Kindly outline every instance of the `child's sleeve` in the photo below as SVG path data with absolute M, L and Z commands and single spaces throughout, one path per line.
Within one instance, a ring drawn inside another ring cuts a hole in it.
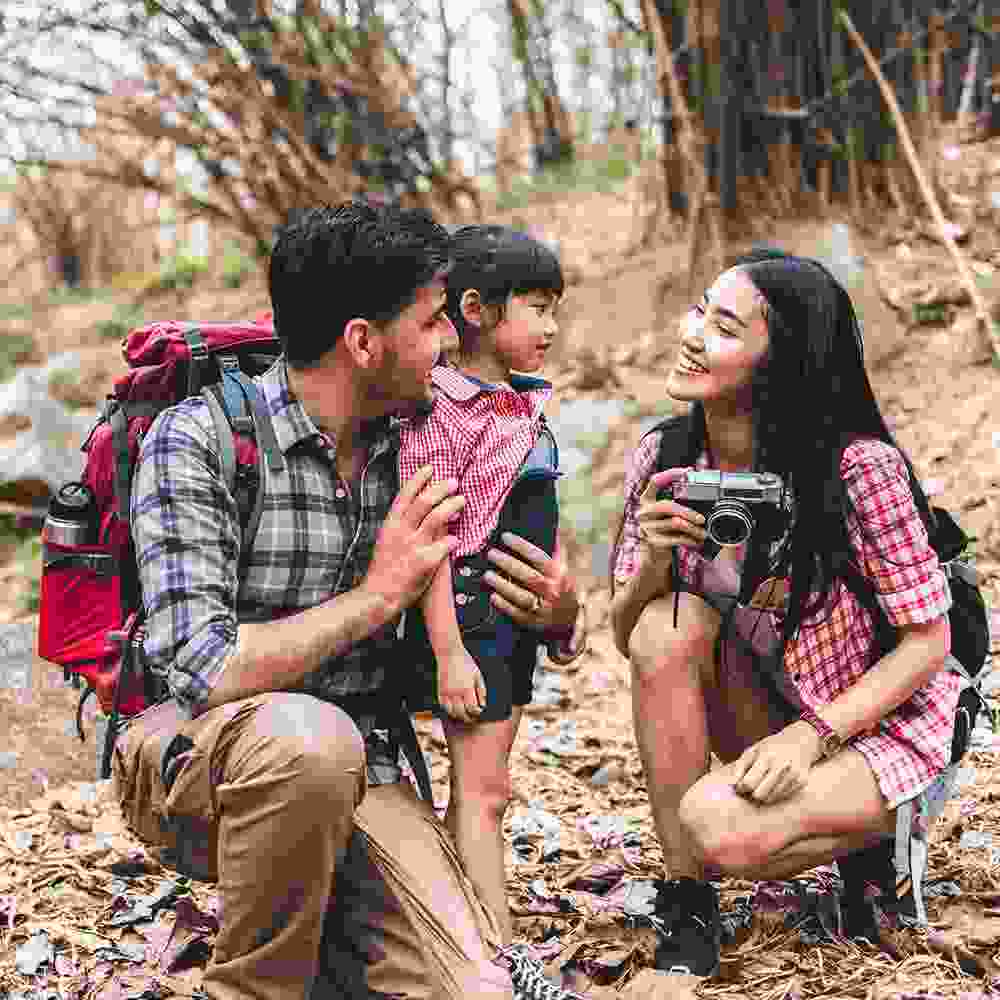
M 401 430 L 399 461 L 399 477 L 401 486 L 423 466 L 431 465 L 433 469 L 433 481 L 437 482 L 451 478 L 459 479 L 465 450 L 464 437 L 456 420 L 447 418 L 456 416 L 446 411 L 451 409 L 444 400 L 439 397 L 430 413 L 425 419 L 404 424 Z

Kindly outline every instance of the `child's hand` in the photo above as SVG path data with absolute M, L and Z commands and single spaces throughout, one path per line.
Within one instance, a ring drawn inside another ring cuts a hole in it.
M 454 651 L 438 658 L 438 702 L 449 716 L 461 722 L 472 723 L 477 721 L 486 703 L 487 695 L 482 675 L 475 661 L 462 645 Z

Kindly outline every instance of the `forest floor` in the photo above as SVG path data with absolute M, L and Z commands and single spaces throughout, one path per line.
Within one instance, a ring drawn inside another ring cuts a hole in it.
M 599 996 L 629 987 L 635 996 L 696 995 L 774 1000 L 811 997 L 1000 997 L 1000 785 L 1000 767 L 991 736 L 983 730 L 965 762 L 959 791 L 944 813 L 931 852 L 930 932 L 884 926 L 882 940 L 870 946 L 838 939 L 825 917 L 797 926 L 798 900 L 793 883 L 721 883 L 729 930 L 720 977 L 698 985 L 650 976 L 650 934 L 627 926 L 646 881 L 660 875 L 660 861 L 631 723 L 629 666 L 613 647 L 607 621 L 608 591 L 601 568 L 611 519 L 620 505 L 625 461 L 640 432 L 671 409 L 661 388 L 675 351 L 677 318 L 688 303 L 685 247 L 667 231 L 656 249 L 636 251 L 636 187 L 628 184 L 618 194 L 578 194 L 539 201 L 500 220 L 529 221 L 536 232 L 558 242 L 570 280 L 559 348 L 547 373 L 557 386 L 551 411 L 565 453 L 580 457 L 563 506 L 564 542 L 586 597 L 591 628 L 590 650 L 569 669 L 544 668 L 513 752 L 513 798 L 505 827 L 510 856 L 508 889 L 519 938 L 532 941 L 553 972 Z M 215 887 L 196 883 L 184 887 L 193 906 L 170 903 L 154 921 L 109 923 L 175 875 L 123 829 L 107 783 L 94 784 L 94 747 L 80 745 L 71 721 L 78 693 L 62 683 L 61 671 L 36 659 L 27 689 L 0 689 L 0 994 L 109 1000 L 191 993 L 213 938 Z M 945 249 L 916 225 L 888 219 L 853 237 L 864 267 L 850 287 L 864 322 L 869 374 L 880 404 L 936 504 L 952 509 L 975 540 L 977 563 L 992 608 L 1000 608 L 1000 372 L 971 331 L 972 311 Z M 97 403 L 122 367 L 119 349 L 96 331 L 123 299 L 37 309 L 31 319 L 0 320 L 0 335 L 33 335 L 36 362 L 65 349 L 79 353 L 79 376 L 59 391 L 68 399 Z M 940 171 L 983 292 L 993 302 L 1000 300 L 999 214 L 987 194 L 1000 186 L 1000 140 L 949 150 Z M 251 317 L 267 307 L 266 286 L 260 279 L 239 290 L 200 286 L 143 303 L 147 318 Z M 758 221 L 756 238 L 814 256 L 827 252 L 831 221 L 802 215 L 793 221 Z M 30 575 L 12 543 L 0 556 L 0 622 L 31 621 L 25 603 Z M 447 801 L 448 764 L 439 728 L 427 719 L 417 725 L 429 752 L 437 805 Z M 817 869 L 796 884 L 815 903 L 833 883 L 833 869 Z M 747 927 L 740 918 L 752 897 L 755 917 Z

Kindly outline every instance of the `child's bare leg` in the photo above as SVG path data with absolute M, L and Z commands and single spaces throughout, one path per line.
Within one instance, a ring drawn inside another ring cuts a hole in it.
M 511 943 L 513 933 L 507 900 L 502 823 L 510 797 L 509 754 L 517 732 L 522 709 L 515 706 L 509 719 L 468 725 L 449 718 L 443 721 L 451 767 L 451 789 L 445 824 L 452 833 L 467 874 L 482 899 L 495 913 L 502 931 L 504 944 Z

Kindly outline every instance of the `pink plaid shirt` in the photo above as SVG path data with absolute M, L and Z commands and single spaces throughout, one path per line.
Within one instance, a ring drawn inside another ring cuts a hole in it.
M 840 471 L 858 518 L 851 519 L 847 530 L 858 565 L 876 589 L 878 601 L 890 621 L 896 627 L 935 621 L 948 613 L 951 603 L 950 591 L 913 500 L 902 455 L 892 446 L 870 438 L 856 441 L 844 450 Z M 868 760 L 890 809 L 922 792 L 950 762 L 954 715 L 961 682 L 958 675 L 945 668 L 884 719 L 875 731 L 855 737 L 849 744 Z M 847 689 L 873 665 L 876 650 L 873 619 L 844 584 L 837 584 L 833 601 L 803 624 L 785 648 L 783 685 L 816 711 Z M 637 517 L 639 499 L 655 467 L 660 434 L 649 434 L 633 452 L 625 481 L 625 521 L 614 567 L 615 583 L 624 584 L 638 569 L 640 547 Z M 738 591 L 738 574 L 719 564 L 709 564 L 693 549 L 679 550 L 680 574 L 695 591 L 710 586 L 726 594 Z M 770 635 L 780 634 L 780 615 L 768 613 Z M 707 467 L 707 456 L 703 455 L 697 465 Z
M 552 394 L 552 386 L 544 380 L 519 376 L 515 384 L 528 386 L 524 390 L 484 384 L 449 366 L 436 366 L 431 374 L 437 392 L 433 409 L 425 419 L 404 423 L 401 433 L 399 467 L 401 484 L 425 464 L 433 465 L 435 481 L 457 478 L 466 503 L 451 530 L 460 540 L 452 558 L 473 554 L 483 547 L 497 524 L 502 505 L 513 486 L 516 474 L 537 440 L 543 406 Z

